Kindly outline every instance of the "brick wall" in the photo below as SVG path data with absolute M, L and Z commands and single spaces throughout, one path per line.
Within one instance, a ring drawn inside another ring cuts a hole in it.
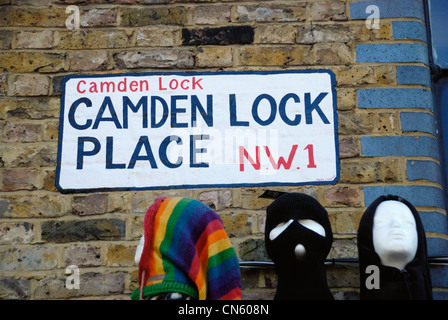
M 317 198 L 329 211 L 335 240 L 329 258 L 357 258 L 356 234 L 359 221 L 366 207 L 380 194 L 391 193 L 400 194 L 418 206 L 426 228 L 430 255 L 447 254 L 448 227 L 438 145 L 437 117 L 431 86 L 423 3 L 418 0 L 389 0 L 365 1 L 345 0 L 311 1 L 149 0 L 0 0 L 0 297 L 7 299 L 57 299 L 61 298 L 126 299 L 137 285 L 137 267 L 134 263 L 134 252 L 142 232 L 144 213 L 155 198 L 160 195 L 193 197 L 209 204 L 220 214 L 240 260 L 268 260 L 263 245 L 265 210 L 272 200 L 259 198 L 266 188 L 244 188 L 61 194 L 55 187 L 60 99 L 62 79 L 69 74 L 163 71 L 205 71 L 284 70 L 324 68 L 332 70 L 336 75 L 340 150 L 340 181 L 334 185 L 270 188 L 274 190 L 304 192 Z M 336 299 L 358 299 L 359 275 L 357 263 L 328 265 L 328 280 Z M 271 268 L 242 268 L 244 299 L 272 299 L 276 286 L 276 276 Z M 432 271 L 436 297 L 441 298 L 448 296 L 448 270 L 442 266 L 433 266 Z M 69 264 L 79 266 L 81 280 L 79 289 L 66 288 L 66 268 Z M 380 10 L 381 21 L 378 28 L 367 29 L 367 5 L 376 5 Z M 76 5 L 80 12 L 80 29 L 68 29 L 66 7 Z

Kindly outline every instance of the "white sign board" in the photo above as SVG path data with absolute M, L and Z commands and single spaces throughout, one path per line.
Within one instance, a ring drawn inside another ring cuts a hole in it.
M 331 184 L 336 182 L 339 176 L 336 99 L 334 74 L 327 70 L 252 72 L 113 74 L 101 75 L 72 75 L 63 80 L 56 185 L 62 191 L 154 189 L 238 186 L 264 186 L 316 184 Z

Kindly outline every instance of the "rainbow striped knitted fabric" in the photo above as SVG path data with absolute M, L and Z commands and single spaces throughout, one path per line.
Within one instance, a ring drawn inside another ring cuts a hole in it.
M 150 295 L 154 295 L 166 292 L 177 292 L 186 294 L 195 299 L 204 300 L 241 300 L 241 279 L 238 260 L 235 252 L 225 231 L 220 217 L 208 206 L 197 200 L 186 198 L 171 198 L 159 197 L 149 208 L 145 216 L 144 227 L 144 245 L 139 264 L 139 288 L 133 291 L 131 298 L 135 300 Z

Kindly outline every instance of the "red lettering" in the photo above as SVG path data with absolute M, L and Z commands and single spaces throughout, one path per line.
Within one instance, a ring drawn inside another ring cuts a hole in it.
M 91 84 L 90 89 L 89 87 L 89 92 L 92 93 L 98 93 L 97 86 L 98 85 L 94 82 L 89 83 Z
M 88 90 L 88 92 L 93 93 L 126 92 L 130 91 L 135 92 L 139 91 L 142 92 L 149 91 L 149 84 L 148 80 L 138 80 L 128 81 L 126 77 L 119 81 L 100 81 L 96 82 L 92 81 L 88 83 L 84 80 L 81 80 L 77 83 L 76 88 L 77 92 L 84 93 Z
M 172 79 L 169 84 L 170 89 L 174 90 L 177 89 L 178 85 L 178 81 L 176 79 Z M 173 84 L 174 82 L 174 86 Z
M 100 87 L 101 93 L 105 91 L 106 92 L 115 92 L 115 83 L 112 81 L 108 82 L 100 82 Z
M 200 78 L 200 79 L 196 81 L 195 77 L 193 77 L 193 83 L 192 88 L 193 90 L 197 88 L 195 87 L 198 86 L 202 91 L 203 89 L 203 88 L 200 84 L 199 82 L 203 80 L 203 78 Z
M 124 80 L 120 81 L 117 86 L 117 90 L 120 92 L 126 92 L 127 90 L 126 85 L 127 87 L 127 78 L 124 78 Z
M 82 90 L 81 92 L 80 88 L 80 84 L 82 83 L 85 84 L 87 83 L 83 80 L 82 80 L 78 82 L 77 87 L 77 91 L 80 93 L 85 93 L 86 91 L 87 90 Z
M 308 154 L 309 164 L 308 163 L 307 168 L 317 168 L 316 163 L 315 165 L 314 155 L 313 144 L 308 144 L 304 149 L 304 150 L 308 150 Z
M 277 170 L 282 166 L 286 169 L 290 169 L 291 165 L 297 149 L 299 145 L 293 145 L 287 162 L 281 155 L 279 158 L 277 163 L 275 162 L 267 145 L 264 147 L 267 155 L 274 169 Z
M 130 84 L 130 89 L 132 92 L 136 92 L 138 89 L 138 82 L 136 81 L 132 81 Z M 135 90 L 133 89 L 135 86 Z
M 242 146 L 240 146 L 239 149 L 240 170 L 240 171 L 244 171 L 244 156 L 254 168 L 255 170 L 259 170 L 261 166 L 260 159 L 260 155 L 259 146 L 256 146 L 256 151 L 255 149 L 256 155 L 256 163 L 248 153 L 246 149 Z
M 146 91 L 149 91 L 149 84 L 147 80 L 140 80 L 140 90 L 141 92 L 145 91 L 143 89 L 143 85 L 145 85 L 146 89 Z
M 191 88 L 192 90 L 199 89 L 203 90 L 203 88 L 200 82 L 204 79 L 202 78 L 196 79 L 196 77 L 191 78 L 193 79 L 185 79 L 181 81 L 176 80 L 178 79 L 173 79 L 169 81 L 168 87 L 172 90 L 181 89 L 185 90 L 189 90 Z M 161 91 L 169 89 L 163 85 L 162 81 L 162 77 L 159 77 L 159 90 Z M 191 87 L 190 85 L 191 82 Z
M 163 88 L 162 85 L 162 79 L 163 78 L 159 77 L 159 90 L 163 91 L 161 90 L 167 90 L 167 88 Z
M 181 83 L 181 88 L 185 90 L 189 89 L 189 86 L 184 87 L 184 83 L 186 82 L 189 83 L 189 81 L 187 78 L 185 81 L 184 79 Z

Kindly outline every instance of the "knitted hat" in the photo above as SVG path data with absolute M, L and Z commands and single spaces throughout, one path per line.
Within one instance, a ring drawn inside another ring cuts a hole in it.
M 223 226 L 221 219 L 214 211 L 200 201 L 187 198 L 171 198 L 159 197 L 149 208 L 145 216 L 144 227 L 144 235 L 145 241 L 139 264 L 139 288 L 133 291 L 131 298 L 135 300 L 146 296 L 169 292 L 179 292 L 200 300 L 241 300 L 241 283 L 238 259 Z
M 267 253 L 274 263 L 278 277 L 278 282 L 275 300 L 330 300 L 334 299 L 327 282 L 324 262 L 332 246 L 333 235 L 327 211 L 317 200 L 310 196 L 300 193 L 286 193 L 277 198 L 267 209 L 265 233 L 265 242 Z M 325 231 L 325 237 L 302 225 L 298 220 L 311 219 L 321 225 Z M 270 239 L 269 234 L 278 224 L 286 222 L 292 219 L 293 221 L 285 230 L 274 239 Z M 305 247 L 306 253 L 304 259 L 297 259 L 294 250 L 299 243 Z

